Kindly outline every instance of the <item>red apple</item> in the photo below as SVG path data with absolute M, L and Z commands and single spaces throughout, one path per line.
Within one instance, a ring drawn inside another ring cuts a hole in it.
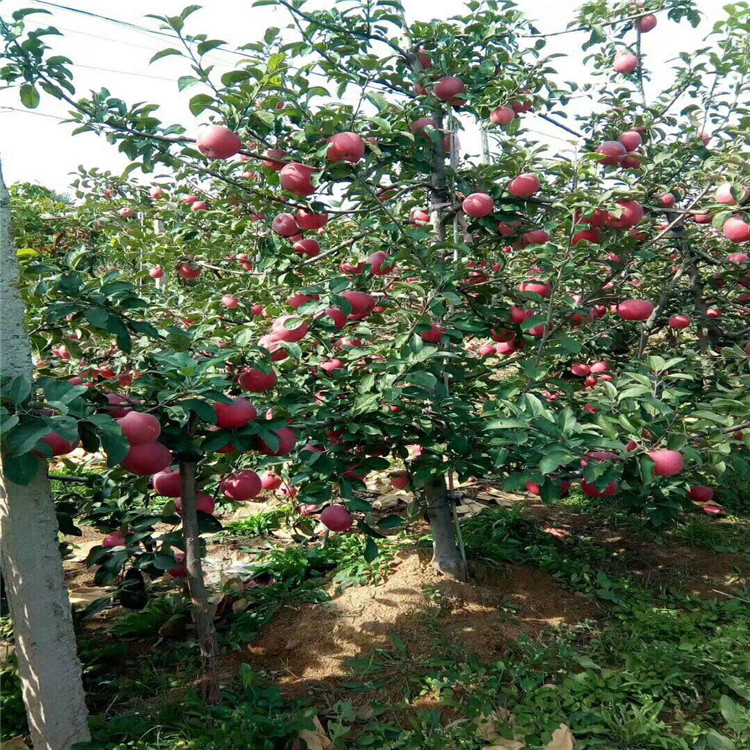
M 438 99 L 456 106 L 465 103 L 465 98 L 460 96 L 467 90 L 464 83 L 459 77 L 449 76 L 440 79 L 435 86 L 434 92 Z
M 123 218 L 132 218 L 134 214 L 134 211 L 132 207 L 124 207 L 119 210 L 119 215 Z
M 150 197 L 155 200 L 158 200 L 164 197 L 164 192 L 161 187 L 155 186 L 150 191 Z
M 490 119 L 493 124 L 500 125 L 509 125 L 515 118 L 515 113 L 513 109 L 505 106 L 501 106 L 492 111 L 490 115 Z
M 596 374 L 606 372 L 609 370 L 609 365 L 605 362 L 601 361 L 595 363 L 590 366 L 590 372 Z
M 436 344 L 440 342 L 446 332 L 445 327 L 440 323 L 432 323 L 429 330 L 419 334 L 420 338 L 426 342 Z
M 524 173 L 513 179 L 510 183 L 508 187 L 509 192 L 516 197 L 523 198 L 528 198 L 540 191 L 541 185 L 539 179 L 533 173 Z
M 228 294 L 221 297 L 221 304 L 225 307 L 229 309 L 234 309 L 238 307 L 239 303 L 238 298 L 232 295 Z
M 411 132 L 416 135 L 427 135 L 424 131 L 428 128 L 438 129 L 438 123 L 433 118 L 427 117 L 422 117 L 413 122 L 410 127 Z
M 303 196 L 311 195 L 316 190 L 311 181 L 312 175 L 317 171 L 315 168 L 296 162 L 292 162 L 284 166 L 280 171 L 280 180 L 282 188 L 296 195 Z
M 617 481 L 612 481 L 605 489 L 600 491 L 595 484 L 587 482 L 586 480 L 581 480 L 581 488 L 585 495 L 595 498 L 610 497 L 616 494 L 618 490 L 618 485 Z
M 41 439 L 41 441 L 51 447 L 53 456 L 65 455 L 75 450 L 79 443 L 78 439 L 71 443 L 54 430 Z
M 621 159 L 626 153 L 626 147 L 619 141 L 604 141 L 597 150 L 597 153 L 605 155 L 605 158 L 601 160 L 601 163 L 606 165 L 615 166 L 619 165 Z
M 647 33 L 655 28 L 657 24 L 657 17 L 652 14 L 647 14 L 635 20 L 635 27 L 642 33 Z
M 180 471 L 175 469 L 167 468 L 153 475 L 152 482 L 154 489 L 158 494 L 167 497 L 179 497 L 181 493 Z
M 592 244 L 600 244 L 602 237 L 602 230 L 596 226 L 589 229 L 577 232 L 573 237 L 572 242 L 574 246 L 583 241 L 586 241 Z
M 300 316 L 294 315 L 285 315 L 275 320 L 272 325 L 272 329 L 273 333 L 279 340 L 287 342 L 295 342 L 299 341 L 307 335 L 309 327 Z
M 257 411 L 254 405 L 248 400 L 237 396 L 232 403 L 224 403 L 218 402 L 214 404 L 214 410 L 217 416 L 217 420 L 216 425 L 222 429 L 235 429 L 242 428 L 246 426 L 257 418 Z
M 680 314 L 675 314 L 670 317 L 668 322 L 670 327 L 674 329 L 684 329 L 689 328 L 692 322 L 690 317 L 686 315 Z
M 180 277 L 187 279 L 195 279 L 201 276 L 202 272 L 202 268 L 193 264 L 187 262 L 183 262 L 178 265 L 177 271 Z
M 191 212 L 199 212 L 203 211 L 208 210 L 208 204 L 203 201 L 195 201 L 191 206 Z
M 615 56 L 614 61 L 614 68 L 616 72 L 623 74 L 629 74 L 634 72 L 639 66 L 639 60 L 635 55 L 622 51 L 618 51 Z
M 221 481 L 220 488 L 223 494 L 233 500 L 238 501 L 247 501 L 257 496 L 262 491 L 262 483 L 260 478 L 256 472 L 249 470 L 244 470 L 234 474 L 230 474 Z
M 330 505 L 323 509 L 320 515 L 320 520 L 326 527 L 332 531 L 341 532 L 349 530 L 353 525 L 354 519 L 347 509 L 340 505 Z
M 162 471 L 172 464 L 172 453 L 164 444 L 157 442 L 137 445 L 132 445 L 125 459 L 121 462 L 121 466 L 132 473 L 143 476 L 150 476 Z
M 301 255 L 306 255 L 312 258 L 317 257 L 320 253 L 321 248 L 319 243 L 313 239 L 303 239 L 296 242 L 293 247 L 296 252 Z
M 746 223 L 743 219 L 738 216 L 733 216 L 726 220 L 723 226 L 722 231 L 726 238 L 735 243 L 743 243 L 750 240 L 750 224 Z
M 278 378 L 276 372 L 272 370 L 267 373 L 258 369 L 251 368 L 243 371 L 238 378 L 238 384 L 244 389 L 254 393 L 262 393 L 270 390 L 275 387 Z
M 524 236 L 525 241 L 530 245 L 537 244 L 541 245 L 549 242 L 550 236 L 548 232 L 543 229 L 535 229 L 526 233 Z
M 328 141 L 329 147 L 327 153 L 328 159 L 334 162 L 347 161 L 351 163 L 355 163 L 362 159 L 365 153 L 365 142 L 358 134 L 351 132 L 344 132 L 332 136 Z
M 671 193 L 667 193 L 656 196 L 656 200 L 664 207 L 673 207 L 676 202 L 676 197 Z
M 295 214 L 296 223 L 302 230 L 316 231 L 325 227 L 329 219 L 328 213 L 313 213 L 303 209 L 298 209 Z
M 524 282 L 519 285 L 519 290 L 526 293 L 537 294 L 545 298 L 549 298 L 551 294 L 551 285 L 547 282 L 536 279 L 528 282 Z
M 404 470 L 397 470 L 399 471 L 392 472 L 390 476 L 393 489 L 400 490 L 404 489 L 410 485 L 410 479 L 408 471 Z
M 372 266 L 371 272 L 373 275 L 380 276 L 387 274 L 389 270 L 387 267 L 384 267 L 389 256 L 385 251 L 376 251 L 369 256 L 366 260 L 366 264 Z
M 697 503 L 705 503 L 713 501 L 714 490 L 708 486 L 694 485 L 689 489 L 688 495 L 691 500 Z
M 130 411 L 117 420 L 123 433 L 128 440 L 131 446 L 138 446 L 155 442 L 161 434 L 161 426 L 159 421 L 154 415 L 136 411 Z
M 463 200 L 462 205 L 463 211 L 469 216 L 475 218 L 481 218 L 487 216 L 493 212 L 494 208 L 494 203 L 492 197 L 485 193 L 479 192 L 470 195 Z
M 274 491 L 282 486 L 283 480 L 281 476 L 272 471 L 268 471 L 261 475 L 261 479 L 262 489 L 268 491 Z
M 581 377 L 587 377 L 591 374 L 591 369 L 588 365 L 581 363 L 575 363 L 571 368 L 571 372 L 575 375 Z
M 640 203 L 636 201 L 618 201 L 617 204 L 621 210 L 621 215 L 617 217 L 611 214 L 609 216 L 609 222 L 612 227 L 620 229 L 630 229 L 637 225 L 643 218 L 643 209 Z
M 259 450 L 266 455 L 283 456 L 288 455 L 293 451 L 296 444 L 296 435 L 293 430 L 287 427 L 283 427 L 275 431 L 280 439 L 279 449 L 273 451 L 261 438 Z
M 642 300 L 634 299 L 623 301 L 617 305 L 617 314 L 625 320 L 644 321 L 648 319 L 653 311 L 654 307 L 653 303 L 647 300 Z
M 738 202 L 737 198 L 732 194 L 732 183 L 728 182 L 725 182 L 717 188 L 715 199 L 717 203 L 728 205 L 736 205 Z M 742 188 L 739 190 L 742 202 L 747 197 L 748 189 Z
M 120 530 L 118 530 L 105 536 L 101 546 L 105 548 L 110 548 L 122 546 L 127 546 L 126 539 L 124 532 Z
M 367 293 L 359 291 L 344 291 L 339 295 L 348 301 L 352 308 L 352 312 L 350 317 L 357 319 L 364 317 L 372 312 L 376 304 L 376 299 Z
M 299 234 L 299 227 L 293 215 L 288 213 L 283 213 L 278 215 L 273 219 L 272 226 L 273 231 L 280 235 L 280 236 L 289 237 Z
M 156 266 L 151 268 L 149 272 L 150 277 L 154 279 L 161 279 L 164 275 L 164 271 L 161 266 Z
M 238 135 L 224 126 L 218 125 L 212 125 L 201 132 L 196 140 L 196 144 L 200 152 L 209 158 L 214 159 L 226 159 L 238 153 L 242 147 L 242 142 Z
M 279 149 L 270 149 L 265 152 L 266 159 L 261 161 L 262 166 L 273 171 L 280 171 L 285 165 L 279 161 L 272 161 L 273 159 L 278 160 L 283 160 L 287 153 Z
M 671 476 L 680 473 L 683 469 L 685 465 L 685 461 L 681 452 L 663 449 L 652 451 L 647 454 L 655 463 L 654 472 L 654 476 Z
M 638 147 L 642 145 L 642 135 L 636 130 L 629 130 L 620 135 L 618 140 L 623 144 L 628 152 L 635 151 Z
M 214 498 L 203 492 L 196 492 L 196 510 L 210 515 L 214 513 L 216 504 Z M 175 501 L 175 505 L 178 515 L 182 516 L 183 510 L 183 502 L 182 498 L 177 498 Z

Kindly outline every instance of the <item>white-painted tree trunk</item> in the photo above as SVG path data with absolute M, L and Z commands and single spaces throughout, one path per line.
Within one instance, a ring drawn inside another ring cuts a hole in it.
M 37 476 L 28 486 L 19 486 L 3 478 L 0 482 L 0 557 L 14 629 L 17 656 L 25 706 L 34 750 L 68 750 L 73 744 L 90 740 L 81 670 L 77 655 L 70 604 L 58 544 L 58 527 L 45 461 L 40 458 Z M 4 374 L 30 376 L 32 372 L 31 348 L 24 322 L 24 306 L 19 290 L 19 268 L 10 220 L 10 197 L 3 180 L 0 164 L 0 367 Z

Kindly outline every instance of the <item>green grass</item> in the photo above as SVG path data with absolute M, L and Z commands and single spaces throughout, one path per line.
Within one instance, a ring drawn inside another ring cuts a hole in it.
M 438 589 L 424 592 L 436 605 L 415 624 L 434 645 L 428 657 L 416 657 L 395 633 L 390 645 L 351 660 L 343 694 L 351 697 L 325 707 L 284 701 L 278 689 L 244 666 L 219 708 L 206 708 L 190 688 L 200 668 L 192 636 L 169 628 L 186 616 L 184 598 L 171 592 L 153 600 L 143 611 L 122 616 L 113 622 L 110 637 L 82 639 L 80 650 L 89 689 L 95 750 L 216 750 L 239 747 L 286 750 L 317 709 L 337 750 L 481 750 L 489 744 L 477 734 L 477 720 L 490 716 L 499 735 L 524 741 L 528 750 L 542 750 L 559 724 L 568 724 L 577 740 L 576 750 L 749 750 L 750 742 L 750 594 L 738 593 L 713 602 L 685 595 L 678 585 L 653 585 L 629 575 L 624 557 L 596 542 L 597 515 L 590 536 L 579 534 L 562 543 L 517 511 L 490 509 L 463 524 L 468 557 L 487 565 L 514 563 L 535 567 L 552 575 L 560 587 L 579 592 L 601 605 L 601 618 L 549 631 L 536 638 L 521 636 L 493 663 L 483 662 L 442 637 Z M 376 583 L 386 578 L 399 547 L 414 541 L 404 537 L 379 540 L 378 556 L 365 561 L 365 541 L 357 535 L 337 535 L 321 543 L 255 550 L 254 577 L 265 584 L 245 589 L 225 588 L 236 606 L 217 622 L 223 651 L 245 647 L 283 606 L 325 601 L 329 581 L 340 587 Z M 718 525 L 697 516 L 666 531 L 644 532 L 643 539 L 670 539 L 712 552 L 741 551 L 742 519 Z M 23 722 L 18 685 L 12 669 L 3 674 L 3 738 L 23 733 Z M 391 698 L 380 706 L 371 691 L 384 689 Z M 511 601 L 501 611 L 510 621 L 519 614 Z M 255 536 L 261 525 L 245 526 L 237 536 Z M 618 532 L 628 524 L 617 518 Z M 364 700 L 368 714 L 359 714 Z

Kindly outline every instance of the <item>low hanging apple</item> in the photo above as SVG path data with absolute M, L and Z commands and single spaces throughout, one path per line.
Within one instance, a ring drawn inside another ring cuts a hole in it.
M 158 494 L 167 497 L 179 497 L 181 493 L 181 480 L 179 470 L 168 468 L 153 475 L 152 482 L 154 489 Z
M 241 502 L 249 500 L 257 496 L 263 488 L 261 479 L 256 472 L 249 470 L 245 470 L 226 476 L 220 484 L 220 489 L 225 496 L 233 500 Z
M 339 532 L 347 531 L 353 527 L 354 519 L 347 509 L 340 505 L 329 505 L 321 511 L 320 520 L 329 530 Z

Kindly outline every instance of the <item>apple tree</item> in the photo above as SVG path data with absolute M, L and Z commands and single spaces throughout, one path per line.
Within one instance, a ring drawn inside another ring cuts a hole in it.
M 74 283 L 68 270 L 34 288 L 43 332 L 35 341 L 43 384 L 81 378 L 72 388 L 85 405 L 67 414 L 62 438 L 107 450 L 119 498 L 161 493 L 174 498 L 159 513 L 183 512 L 183 534 L 148 542 L 150 531 L 120 517 L 95 560 L 117 575 L 137 547 L 139 565 L 149 574 L 176 566 L 175 550 L 184 552 L 212 699 L 216 699 L 215 654 L 200 567 L 199 528 L 210 528 L 216 494 L 240 498 L 283 475 L 288 496 L 333 531 L 367 534 L 369 554 L 377 554 L 377 538 L 403 519 L 374 515 L 362 482 L 370 472 L 390 470 L 394 486 L 411 488 L 432 531 L 435 566 L 463 580 L 468 575 L 458 523 L 459 482 L 488 477 L 554 502 L 579 482 L 584 495 L 622 504 L 658 525 L 698 504 L 708 513 L 722 512 L 711 484 L 748 481 L 750 379 L 747 254 L 738 248 L 750 235 L 746 219 L 747 43 L 735 30 L 748 20 L 744 5 L 729 6 L 705 48 L 684 53 L 674 64 L 672 83 L 650 101 L 646 96 L 649 73 L 643 35 L 657 36 L 667 20 L 698 23 L 699 13 L 691 0 L 653 2 L 647 10 L 632 2 L 584 3 L 567 33 L 584 33 L 589 73 L 579 81 L 562 81 L 543 36 L 512 2 L 469 2 L 461 17 L 408 24 L 398 1 L 336 3 L 326 11 L 283 0 L 291 24 L 246 45 L 235 69 L 220 76 L 212 68 L 209 54 L 227 43 L 187 31 L 199 6 L 157 20 L 176 43 L 153 57 L 181 56 L 187 69 L 177 86 L 191 91 L 189 122 L 165 124 L 154 104 L 129 105 L 105 89 L 81 99 L 75 91 L 69 60 L 49 54 L 48 30 L 28 30 L 22 12 L 2 25 L 7 61 L 1 71 L 27 106 L 37 106 L 40 91 L 68 103 L 77 130 L 101 133 L 129 157 L 131 165 L 121 177 L 84 170 L 77 181 L 78 217 L 91 233 L 65 262 L 85 264 L 91 281 Z M 555 127 L 567 146 L 553 146 L 530 128 L 536 117 Z M 25 441 L 13 455 L 29 465 L 37 443 Z M 131 181 L 135 170 L 156 175 L 149 186 Z M 476 134 L 483 147 L 480 159 L 467 147 Z

